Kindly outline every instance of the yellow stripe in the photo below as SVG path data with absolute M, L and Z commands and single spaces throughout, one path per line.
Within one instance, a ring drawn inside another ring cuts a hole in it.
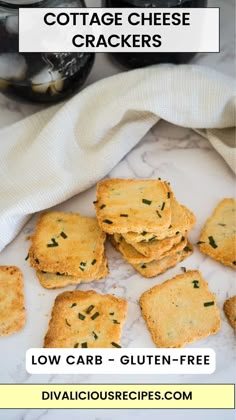
M 122 408 L 126 409 L 133 408 L 182 408 L 186 409 L 193 408 L 224 408 L 233 409 L 235 404 L 234 399 L 234 384 L 185 384 L 137 384 L 105 384 L 81 384 L 75 385 L 29 384 L 25 385 L 7 384 L 5 385 L 0 385 L 0 408 L 48 408 L 98 408 L 115 408 L 117 409 Z

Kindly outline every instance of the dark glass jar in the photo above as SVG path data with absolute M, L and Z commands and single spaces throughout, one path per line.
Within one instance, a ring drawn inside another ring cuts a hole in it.
M 46 102 L 56 102 L 65 98 L 77 92 L 82 86 L 86 80 L 92 68 L 94 61 L 94 54 L 88 53 L 18 53 L 18 7 L 86 7 L 84 0 L 26 0 L 22 1 L 16 0 L 0 1 L 0 90 L 7 94 L 20 96 L 33 101 Z
M 136 53 L 127 53 L 115 53 L 111 55 L 121 64 L 126 67 L 131 68 L 137 68 L 155 64 L 166 63 L 183 64 L 189 62 L 195 55 L 195 53 L 180 52 L 178 53 Z M 154 0 L 150 1 L 146 0 L 104 0 L 104 7 L 134 8 L 139 7 L 145 8 L 156 7 L 165 8 L 169 7 L 182 8 L 198 8 L 207 6 L 207 0 Z

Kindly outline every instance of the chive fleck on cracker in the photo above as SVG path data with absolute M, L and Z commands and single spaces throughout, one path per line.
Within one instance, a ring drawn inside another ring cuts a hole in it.
M 17 332 L 23 328 L 25 324 L 25 311 L 24 302 L 23 281 L 23 277 L 21 271 L 17 267 L 13 266 L 0 266 L 0 336 L 5 336 L 10 335 Z
M 153 340 L 157 347 L 176 348 L 182 347 L 186 344 L 205 337 L 211 334 L 215 334 L 219 331 L 221 323 L 219 311 L 216 304 L 216 298 L 210 291 L 206 282 L 199 271 L 188 271 L 185 273 L 177 276 L 159 285 L 154 287 L 142 294 L 140 298 L 140 305 L 142 313 Z
M 188 242 L 187 246 L 181 251 L 175 253 L 174 255 L 166 256 L 158 260 L 154 260 L 148 263 L 145 262 L 137 264 L 131 264 L 134 268 L 136 270 L 143 276 L 147 278 L 151 278 L 161 274 L 165 272 L 169 269 L 175 266 L 180 262 L 187 258 L 192 254 L 193 250 L 193 249 L 192 245 Z
M 95 205 L 98 222 L 101 228 L 106 232 L 111 234 L 116 233 L 123 233 L 131 231 L 141 233 L 144 228 L 144 224 L 146 232 L 152 232 L 158 230 L 166 230 L 170 224 L 171 218 L 170 200 L 169 197 L 170 193 L 167 183 L 156 180 L 139 180 L 117 179 L 107 179 L 98 183 L 97 188 L 97 200 Z
M 232 198 L 225 198 L 216 207 L 212 215 L 207 221 L 201 233 L 199 240 L 199 247 L 202 252 L 208 255 L 212 258 L 219 261 L 224 264 L 229 266 L 234 269 L 236 269 L 236 200 Z
M 36 270 L 36 274 L 42 286 L 47 289 L 54 289 L 66 287 L 67 285 L 71 285 L 75 284 L 76 285 L 82 283 L 87 283 L 91 282 L 95 280 L 100 280 L 107 276 L 109 272 L 108 267 L 107 258 L 106 260 L 105 256 L 100 267 L 98 271 L 94 276 L 90 278 L 82 279 L 78 276 L 74 276 L 62 275 L 59 273 L 49 273 Z
M 37 224 L 35 233 L 32 238 L 32 245 L 29 252 L 31 265 L 38 270 L 53 273 L 58 273 L 72 276 L 76 276 L 85 279 L 95 277 L 103 260 L 104 251 L 105 233 L 101 231 L 96 219 L 82 216 L 77 214 L 58 212 L 50 212 L 42 214 Z
M 224 306 L 223 305 L 224 312 L 230 324 L 234 330 L 235 334 L 236 332 L 236 295 L 235 295 L 225 301 Z
M 91 290 L 89 291 L 81 291 L 65 292 L 57 296 L 54 305 L 48 329 L 44 341 L 44 347 L 48 348 L 111 348 L 120 347 L 120 343 L 122 328 L 126 318 L 127 312 L 127 301 L 112 295 L 103 295 Z

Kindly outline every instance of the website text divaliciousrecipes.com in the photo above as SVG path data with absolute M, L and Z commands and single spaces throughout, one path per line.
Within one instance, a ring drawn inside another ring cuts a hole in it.
M 113 408 L 117 409 L 126 408 L 218 408 L 232 409 L 235 405 L 234 398 L 234 384 L 212 384 L 202 383 L 186 384 L 162 384 L 158 383 L 146 384 L 142 383 L 126 384 L 94 384 L 90 383 L 66 384 L 5 384 L 0 385 L 0 408 L 86 408 Z M 28 373 L 36 375 L 48 374 L 93 375 L 117 375 L 121 379 L 121 373 L 126 382 L 127 375 L 140 375 L 144 374 L 155 375 L 159 383 L 162 374 L 211 375 L 216 369 L 216 358 L 215 351 L 209 348 L 161 349 L 136 348 L 132 349 L 118 348 L 114 351 L 108 348 L 98 349 L 35 348 L 26 351 L 26 369 Z

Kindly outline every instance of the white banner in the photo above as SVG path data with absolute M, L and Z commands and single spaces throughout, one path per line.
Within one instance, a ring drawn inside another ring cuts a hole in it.
M 22 8 L 19 12 L 19 52 L 155 52 L 219 52 L 219 8 L 168 8 L 164 9 L 156 8 L 114 8 L 86 8 Z
M 33 374 L 134 374 L 211 374 L 215 371 L 216 363 L 215 350 L 207 348 L 171 349 L 155 349 L 141 348 L 126 349 L 122 348 L 110 349 L 78 349 L 39 349 L 29 349 L 26 353 L 26 369 L 28 373 Z

